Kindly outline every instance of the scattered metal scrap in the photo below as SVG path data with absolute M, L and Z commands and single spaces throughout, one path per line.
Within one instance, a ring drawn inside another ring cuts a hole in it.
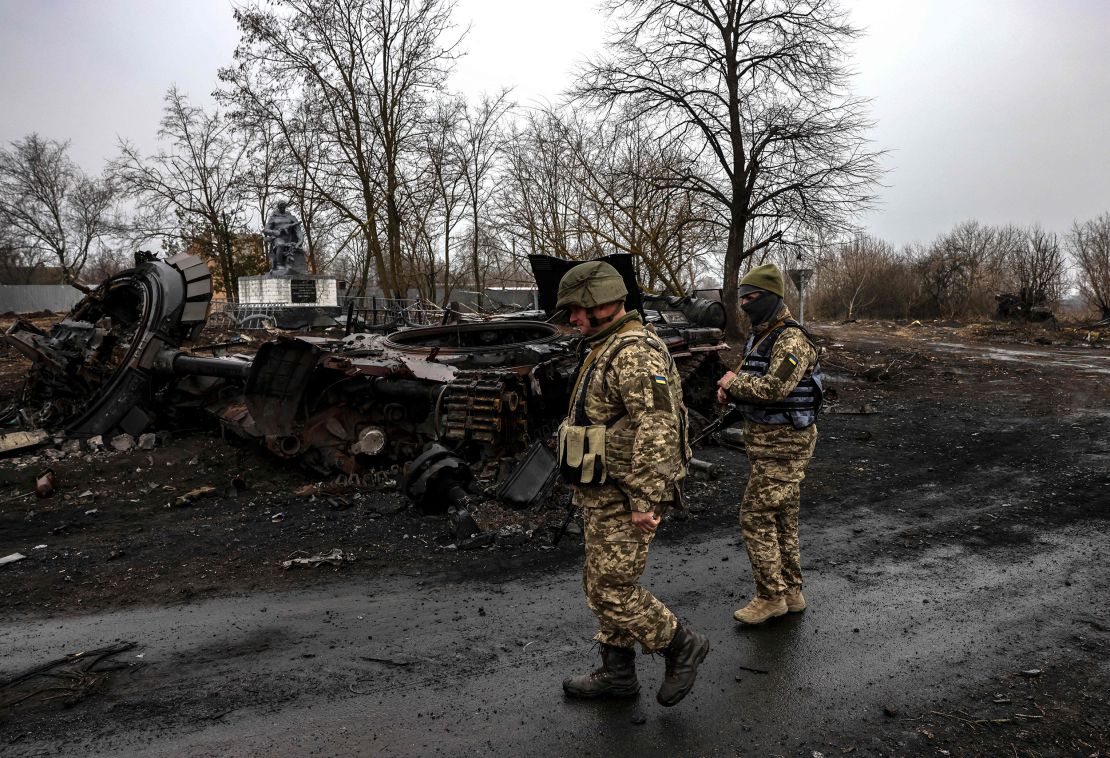
M 29 497 L 35 494 L 35 490 L 32 490 L 27 492 L 16 494 L 0 500 L 0 504 L 2 504 L 19 500 Z
M 336 547 L 328 553 L 309 556 L 305 551 L 295 551 L 290 558 L 281 563 L 283 569 L 288 570 L 296 566 L 304 566 L 314 568 L 324 565 L 338 566 L 347 561 L 355 561 L 354 555 Z
M 927 364 L 931 359 L 917 352 L 912 353 L 883 363 L 872 363 L 865 360 L 857 360 L 841 352 L 834 358 L 822 357 L 822 363 L 827 367 L 836 372 L 856 377 L 870 382 L 881 383 L 894 380 L 904 371 L 908 368 L 919 368 Z
M 137 436 L 161 414 L 162 393 L 173 377 L 188 374 L 244 376 L 242 365 L 184 355 L 179 348 L 182 343 L 197 337 L 204 324 L 211 293 L 211 278 L 206 264 L 198 257 L 180 254 L 164 262 L 143 258 L 136 267 L 109 278 L 76 306 L 72 312 L 48 333 L 25 321 L 17 320 L 6 332 L 2 341 L 33 361 L 23 396 L 34 423 L 45 428 L 63 428 L 68 436 L 82 438 L 117 430 Z
M 214 496 L 217 494 L 216 487 L 209 485 L 205 485 L 193 489 L 175 498 L 173 502 L 173 507 L 182 507 L 193 503 L 203 498 Z
M 12 453 L 25 451 L 39 447 L 50 441 L 50 436 L 45 430 L 38 429 L 31 431 L 20 431 L 7 433 L 0 436 L 0 455 L 6 455 Z
M 36 478 L 35 495 L 40 498 L 46 498 L 53 494 L 56 481 L 56 473 L 51 469 L 47 469 Z

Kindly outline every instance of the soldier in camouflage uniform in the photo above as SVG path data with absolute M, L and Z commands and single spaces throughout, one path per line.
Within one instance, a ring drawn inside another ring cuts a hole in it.
M 739 292 L 741 305 L 753 324 L 741 367 L 719 379 L 718 401 L 737 403 L 744 415 L 743 438 L 752 470 L 741 504 L 740 523 L 756 587 L 756 596 L 733 616 L 742 623 L 753 624 L 805 608 L 798 533 L 801 482 L 817 441 L 816 419 L 822 401 L 822 379 L 816 348 L 806 329 L 793 320 L 782 299 L 784 290 L 782 274 L 773 264 L 753 268 L 742 280 Z
M 666 510 L 676 497 L 689 455 L 686 439 L 686 411 L 681 398 L 681 379 L 665 345 L 635 312 L 626 314 L 623 303 L 628 292 L 619 273 L 606 262 L 596 261 L 576 265 L 560 281 L 558 307 L 569 309 L 571 323 L 583 334 L 582 361 L 576 377 L 567 420 L 560 429 L 559 458 L 563 474 L 573 485 L 573 502 L 583 513 L 586 554 L 582 579 L 588 605 L 598 619 L 602 666 L 591 674 L 567 678 L 562 687 L 570 697 L 633 696 L 640 691 L 635 669 L 636 642 L 648 653 L 663 652 L 667 672 L 656 699 L 665 706 L 676 705 L 693 687 L 697 668 L 709 651 L 709 640 L 679 624 L 673 613 L 638 582 L 646 566 L 649 546 Z

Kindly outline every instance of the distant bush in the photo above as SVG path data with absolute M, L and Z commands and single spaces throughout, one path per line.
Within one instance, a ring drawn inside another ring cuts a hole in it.
M 911 245 L 898 252 L 888 243 L 864 234 L 845 242 L 821 245 L 817 253 L 814 281 L 807 295 L 810 312 L 823 319 L 874 318 L 899 319 L 924 318 L 965 319 L 987 318 L 996 315 L 998 294 L 1009 292 L 1015 315 L 1024 316 L 1048 308 L 1055 308 L 1067 288 L 1067 266 L 1057 237 L 1035 226 L 1027 229 L 1012 226 L 992 227 L 968 220 L 928 245 Z M 1110 216 L 1107 220 L 1106 269 L 1110 286 Z M 1093 234 L 1078 239 L 1073 231 L 1072 247 L 1084 239 L 1091 248 Z
M 860 235 L 847 243 L 830 246 L 819 258 L 810 295 L 813 313 L 820 317 L 832 319 L 850 319 L 858 317 L 879 318 L 908 318 L 919 301 L 919 286 L 915 274 L 913 261 L 904 253 L 898 253 L 888 243 L 866 235 Z

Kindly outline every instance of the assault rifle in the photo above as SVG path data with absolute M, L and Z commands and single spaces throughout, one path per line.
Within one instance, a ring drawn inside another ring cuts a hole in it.
M 702 429 L 701 433 L 689 442 L 690 447 L 695 446 L 710 436 L 729 426 L 741 418 L 742 412 L 736 403 L 728 405 L 722 415 L 715 419 Z

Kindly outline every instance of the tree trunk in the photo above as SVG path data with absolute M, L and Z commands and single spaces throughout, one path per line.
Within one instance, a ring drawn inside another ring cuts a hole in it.
M 228 302 L 232 303 L 237 301 L 236 283 L 234 276 L 235 272 L 232 241 L 228 226 L 228 222 L 225 217 L 221 222 L 217 221 L 214 228 L 218 253 L 217 257 L 220 263 L 224 281 L 225 294 Z
M 472 248 L 471 253 L 474 276 L 474 283 L 477 296 L 477 304 L 479 311 L 482 306 L 482 283 L 480 266 L 479 261 L 479 249 L 478 206 L 476 200 L 472 205 Z
M 368 218 L 364 233 L 366 237 L 368 264 L 371 259 L 373 262 L 378 285 L 387 297 L 394 297 L 392 283 L 388 271 L 377 230 L 376 221 L 372 216 Z
M 736 217 L 740 215 L 734 208 L 728 238 L 723 269 L 722 300 L 727 314 L 726 339 L 738 343 L 743 339 L 741 312 L 738 295 L 740 276 L 740 267 L 744 259 L 743 238 L 744 223 Z
M 449 203 L 445 203 L 444 242 L 444 266 L 443 289 L 443 296 L 442 305 L 446 307 L 450 297 L 451 292 L 450 275 L 451 277 L 450 258 L 450 245 L 451 213 Z
M 396 201 L 395 188 L 391 188 L 386 198 L 388 259 L 391 288 L 395 294 L 393 296 L 399 298 L 403 298 L 408 294 L 404 291 L 401 258 L 401 229 L 400 214 Z M 390 183 L 394 183 L 391 178 Z

